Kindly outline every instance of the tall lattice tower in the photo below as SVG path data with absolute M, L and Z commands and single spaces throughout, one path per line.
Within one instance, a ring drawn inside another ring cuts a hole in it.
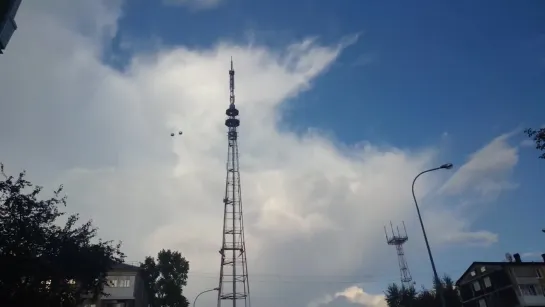
M 240 120 L 237 117 L 239 113 L 235 106 L 234 83 L 235 72 L 233 68 L 233 62 L 231 58 L 231 69 L 229 70 L 230 82 L 230 102 L 229 107 L 226 111 L 227 118 L 224 123 L 228 128 L 227 136 L 228 140 L 227 175 L 225 192 L 225 196 L 223 200 L 224 206 L 223 241 L 220 251 L 221 257 L 221 264 L 219 281 L 218 302 L 218 307 L 226 306 L 231 303 L 233 307 L 239 306 L 250 307 L 250 295 L 244 234 L 239 165 L 239 159 L 237 139 L 238 137 L 237 128 L 240 124 Z
M 403 244 L 407 242 L 408 238 L 404 221 L 403 224 L 404 234 L 400 233 L 399 227 L 396 227 L 397 231 L 397 235 L 395 232 L 392 224 L 390 221 L 392 233 L 392 236 L 389 236 L 386 230 L 386 227 L 384 227 L 387 243 L 389 245 L 394 245 L 397 251 L 400 273 L 402 285 L 406 288 L 413 286 L 412 276 L 411 276 L 405 256 L 403 248 Z

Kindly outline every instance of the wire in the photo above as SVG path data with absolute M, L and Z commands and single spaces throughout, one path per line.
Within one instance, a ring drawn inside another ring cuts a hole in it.
M 394 277 L 392 276 L 365 274 L 361 275 L 361 274 L 352 275 L 344 274 L 290 274 L 268 273 L 263 273 L 257 272 L 259 273 L 250 272 L 250 276 L 260 276 L 267 277 L 265 276 L 274 277 L 309 277 L 313 278 L 318 277 L 330 277 L 347 278 L 345 277 L 352 278 L 373 278 L 390 277 Z M 218 272 L 194 271 L 189 270 L 188 275 L 201 276 L 211 275 L 218 276 Z M 411 273 L 418 275 L 424 273 L 421 271 L 411 271 Z M 395 277 L 397 278 L 400 276 L 396 273 Z
M 375 284 L 379 284 L 399 282 L 399 275 L 376 275 L 370 274 L 356 275 L 320 274 L 284 274 L 263 272 L 251 273 L 248 275 L 252 276 L 251 281 L 253 283 L 270 283 L 293 284 Z M 190 271 L 188 272 L 188 276 L 192 279 L 218 279 L 218 272 L 202 271 Z M 415 275 L 414 273 L 424 273 L 422 272 L 411 272 Z M 454 276 L 452 274 L 447 275 Z
M 250 283 L 282 283 L 280 284 L 288 283 L 290 284 L 295 283 L 299 283 L 306 284 L 310 283 L 315 284 L 319 283 L 320 284 L 364 284 L 377 283 L 392 282 L 398 281 L 399 277 L 395 279 L 381 280 L 323 280 L 302 280 L 274 279 L 270 279 L 268 280 L 252 278 Z M 200 276 L 196 278 L 202 279 L 200 278 L 207 279 L 212 279 L 216 280 L 218 277 L 206 276 Z
M 253 276 L 259 276 L 282 277 L 351 277 L 358 278 L 362 277 L 367 278 L 375 278 L 378 276 L 369 274 L 361 275 L 347 275 L 319 274 L 289 274 L 267 273 L 255 273 L 251 272 L 250 275 Z M 190 270 L 188 274 L 191 275 L 213 275 L 217 276 L 219 274 L 216 272 L 192 271 Z
M 373 275 L 368 274 L 364 275 L 331 275 L 327 274 L 317 275 L 299 274 L 301 275 L 270 273 L 250 273 L 252 283 L 261 283 L 302 284 L 379 284 L 399 282 L 399 275 L 391 275 L 387 276 Z M 189 272 L 188 276 L 191 278 L 200 279 L 218 279 L 218 273 L 193 271 L 195 272 Z

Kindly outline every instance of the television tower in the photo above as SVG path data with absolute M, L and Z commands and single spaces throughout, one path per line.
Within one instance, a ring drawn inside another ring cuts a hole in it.
M 237 139 L 238 138 L 237 127 L 241 124 L 238 118 L 239 112 L 235 106 L 234 83 L 234 78 L 235 72 L 233 68 L 233 62 L 231 58 L 231 69 L 229 70 L 230 82 L 230 102 L 229 107 L 226 111 L 227 118 L 224 123 L 228 128 L 227 136 L 228 140 L 227 175 L 226 181 L 225 196 L 223 200 L 224 206 L 223 240 L 222 247 L 219 252 L 221 255 L 221 262 L 219 282 L 218 301 L 217 306 L 219 307 L 231 305 L 235 307 L 239 304 L 239 307 L 250 307 L 250 294 L 248 276 L 243 220 L 243 215 L 240 184 L 239 159 Z
M 407 242 L 408 238 L 404 222 L 403 221 L 404 234 L 402 235 L 399 230 L 399 227 L 396 227 L 397 231 L 397 236 L 394 230 L 392 223 L 390 221 L 392 233 L 392 236 L 389 236 L 386 230 L 386 227 L 384 227 L 387 243 L 389 245 L 395 245 L 397 252 L 400 271 L 401 281 L 403 287 L 408 288 L 413 287 L 412 277 L 410 273 L 403 249 L 403 244 Z

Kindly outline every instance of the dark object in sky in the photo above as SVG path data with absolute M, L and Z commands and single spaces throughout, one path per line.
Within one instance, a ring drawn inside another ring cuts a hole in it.
M 179 130 L 178 135 L 182 135 L 183 133 L 184 132 L 180 131 Z M 174 137 L 175 135 L 175 133 L 171 133 L 171 136 Z
M 20 5 L 22 0 L 0 0 L 0 54 L 2 54 L 17 27 L 15 20 L 15 16 Z

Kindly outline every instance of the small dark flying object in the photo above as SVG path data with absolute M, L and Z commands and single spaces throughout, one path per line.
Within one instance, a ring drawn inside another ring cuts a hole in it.
M 184 132 L 180 131 L 179 130 L 178 135 L 182 135 L 183 133 Z M 175 133 L 171 133 L 171 137 L 174 137 L 175 135 Z

